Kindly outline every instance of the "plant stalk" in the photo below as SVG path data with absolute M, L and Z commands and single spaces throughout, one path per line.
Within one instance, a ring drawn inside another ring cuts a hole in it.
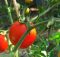
M 6 7 L 9 18 L 11 24 L 13 24 L 13 21 L 10 8 L 8 5 L 8 1 L 6 0 L 5 0 Z

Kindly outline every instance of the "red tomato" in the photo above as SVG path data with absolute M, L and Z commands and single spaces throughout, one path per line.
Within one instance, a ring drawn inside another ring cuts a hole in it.
M 9 32 L 9 36 L 11 41 L 13 45 L 16 45 L 19 40 L 22 36 L 27 30 L 27 26 L 26 25 L 21 23 L 17 21 L 10 27 Z M 29 46 L 35 41 L 36 37 L 36 29 L 34 27 L 27 35 L 23 41 L 20 47 L 21 48 L 23 49 L 28 47 Z
M 0 53 L 5 51 L 8 47 L 8 44 L 7 40 L 6 40 L 4 35 L 0 34 Z

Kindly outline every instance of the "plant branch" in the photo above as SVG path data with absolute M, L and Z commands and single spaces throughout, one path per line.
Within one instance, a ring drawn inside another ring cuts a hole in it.
M 13 2 L 14 8 L 16 12 L 17 18 L 21 17 L 20 16 L 19 6 L 16 0 L 13 0 Z
M 60 4 L 60 2 L 59 2 L 55 4 L 50 7 L 40 14 L 36 16 L 36 17 L 31 19 L 30 21 L 33 21 L 37 19 L 37 18 L 42 16 L 49 12 L 50 10 Z
M 10 8 L 8 5 L 8 1 L 6 0 L 5 0 L 6 8 L 8 13 L 9 19 L 11 23 L 12 25 L 13 23 L 13 21 Z
M 60 4 L 60 2 L 59 2 L 55 4 L 50 7 L 38 16 L 39 17 L 43 16 L 44 15 L 48 12 L 53 8 Z

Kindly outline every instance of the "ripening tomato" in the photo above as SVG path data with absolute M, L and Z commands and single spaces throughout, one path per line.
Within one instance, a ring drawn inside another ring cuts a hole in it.
M 28 7 L 25 11 L 25 14 L 29 14 L 30 10 Z
M 26 1 L 24 2 L 29 4 L 33 2 L 33 0 L 24 0 Z
M 8 47 L 8 44 L 7 40 L 6 40 L 4 35 L 0 34 L 0 53 L 5 51 Z
M 10 40 L 14 46 L 15 45 L 16 45 L 19 40 L 27 30 L 28 29 L 26 25 L 21 23 L 17 21 L 10 27 L 9 32 L 9 36 Z M 28 47 L 29 46 L 35 41 L 36 37 L 36 29 L 34 27 L 26 36 L 22 43 L 20 47 L 21 48 L 23 49 Z

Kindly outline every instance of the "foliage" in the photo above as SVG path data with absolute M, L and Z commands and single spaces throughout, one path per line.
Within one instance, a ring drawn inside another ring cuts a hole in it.
M 55 57 L 59 56 L 57 55 L 60 50 L 59 47 L 60 49 L 60 0 L 30 0 L 32 1 L 28 0 L 3 0 L 5 1 L 1 0 L 0 3 L 0 35 L 1 33 L 4 34 L 7 38 L 9 46 L 8 51 L 9 54 L 7 54 L 11 57 L 13 57 L 15 53 L 14 51 L 13 53 L 13 50 L 16 51 L 16 49 L 20 50 L 20 49 L 16 47 L 20 47 L 18 46 L 23 42 L 19 41 L 19 45 L 17 42 L 17 45 L 13 47 L 13 49 L 12 47 L 13 45 L 8 41 L 10 40 L 8 36 L 9 32 L 9 29 L 12 24 L 16 21 L 18 21 L 22 23 L 26 24 L 26 25 L 28 28 L 27 32 L 21 37 L 21 38 L 25 39 L 23 38 L 28 34 L 31 29 L 35 27 L 37 30 L 37 35 L 36 39 L 37 38 L 35 42 L 30 46 L 26 49 L 27 51 L 28 56 L 31 57 Z M 34 25 L 31 25 L 31 21 L 33 24 Z M 18 51 L 17 53 L 18 54 L 20 51 Z M 12 49 L 11 51 L 11 47 Z M 17 57 L 19 56 L 15 56 Z M 19 55 L 20 57 L 20 54 Z

